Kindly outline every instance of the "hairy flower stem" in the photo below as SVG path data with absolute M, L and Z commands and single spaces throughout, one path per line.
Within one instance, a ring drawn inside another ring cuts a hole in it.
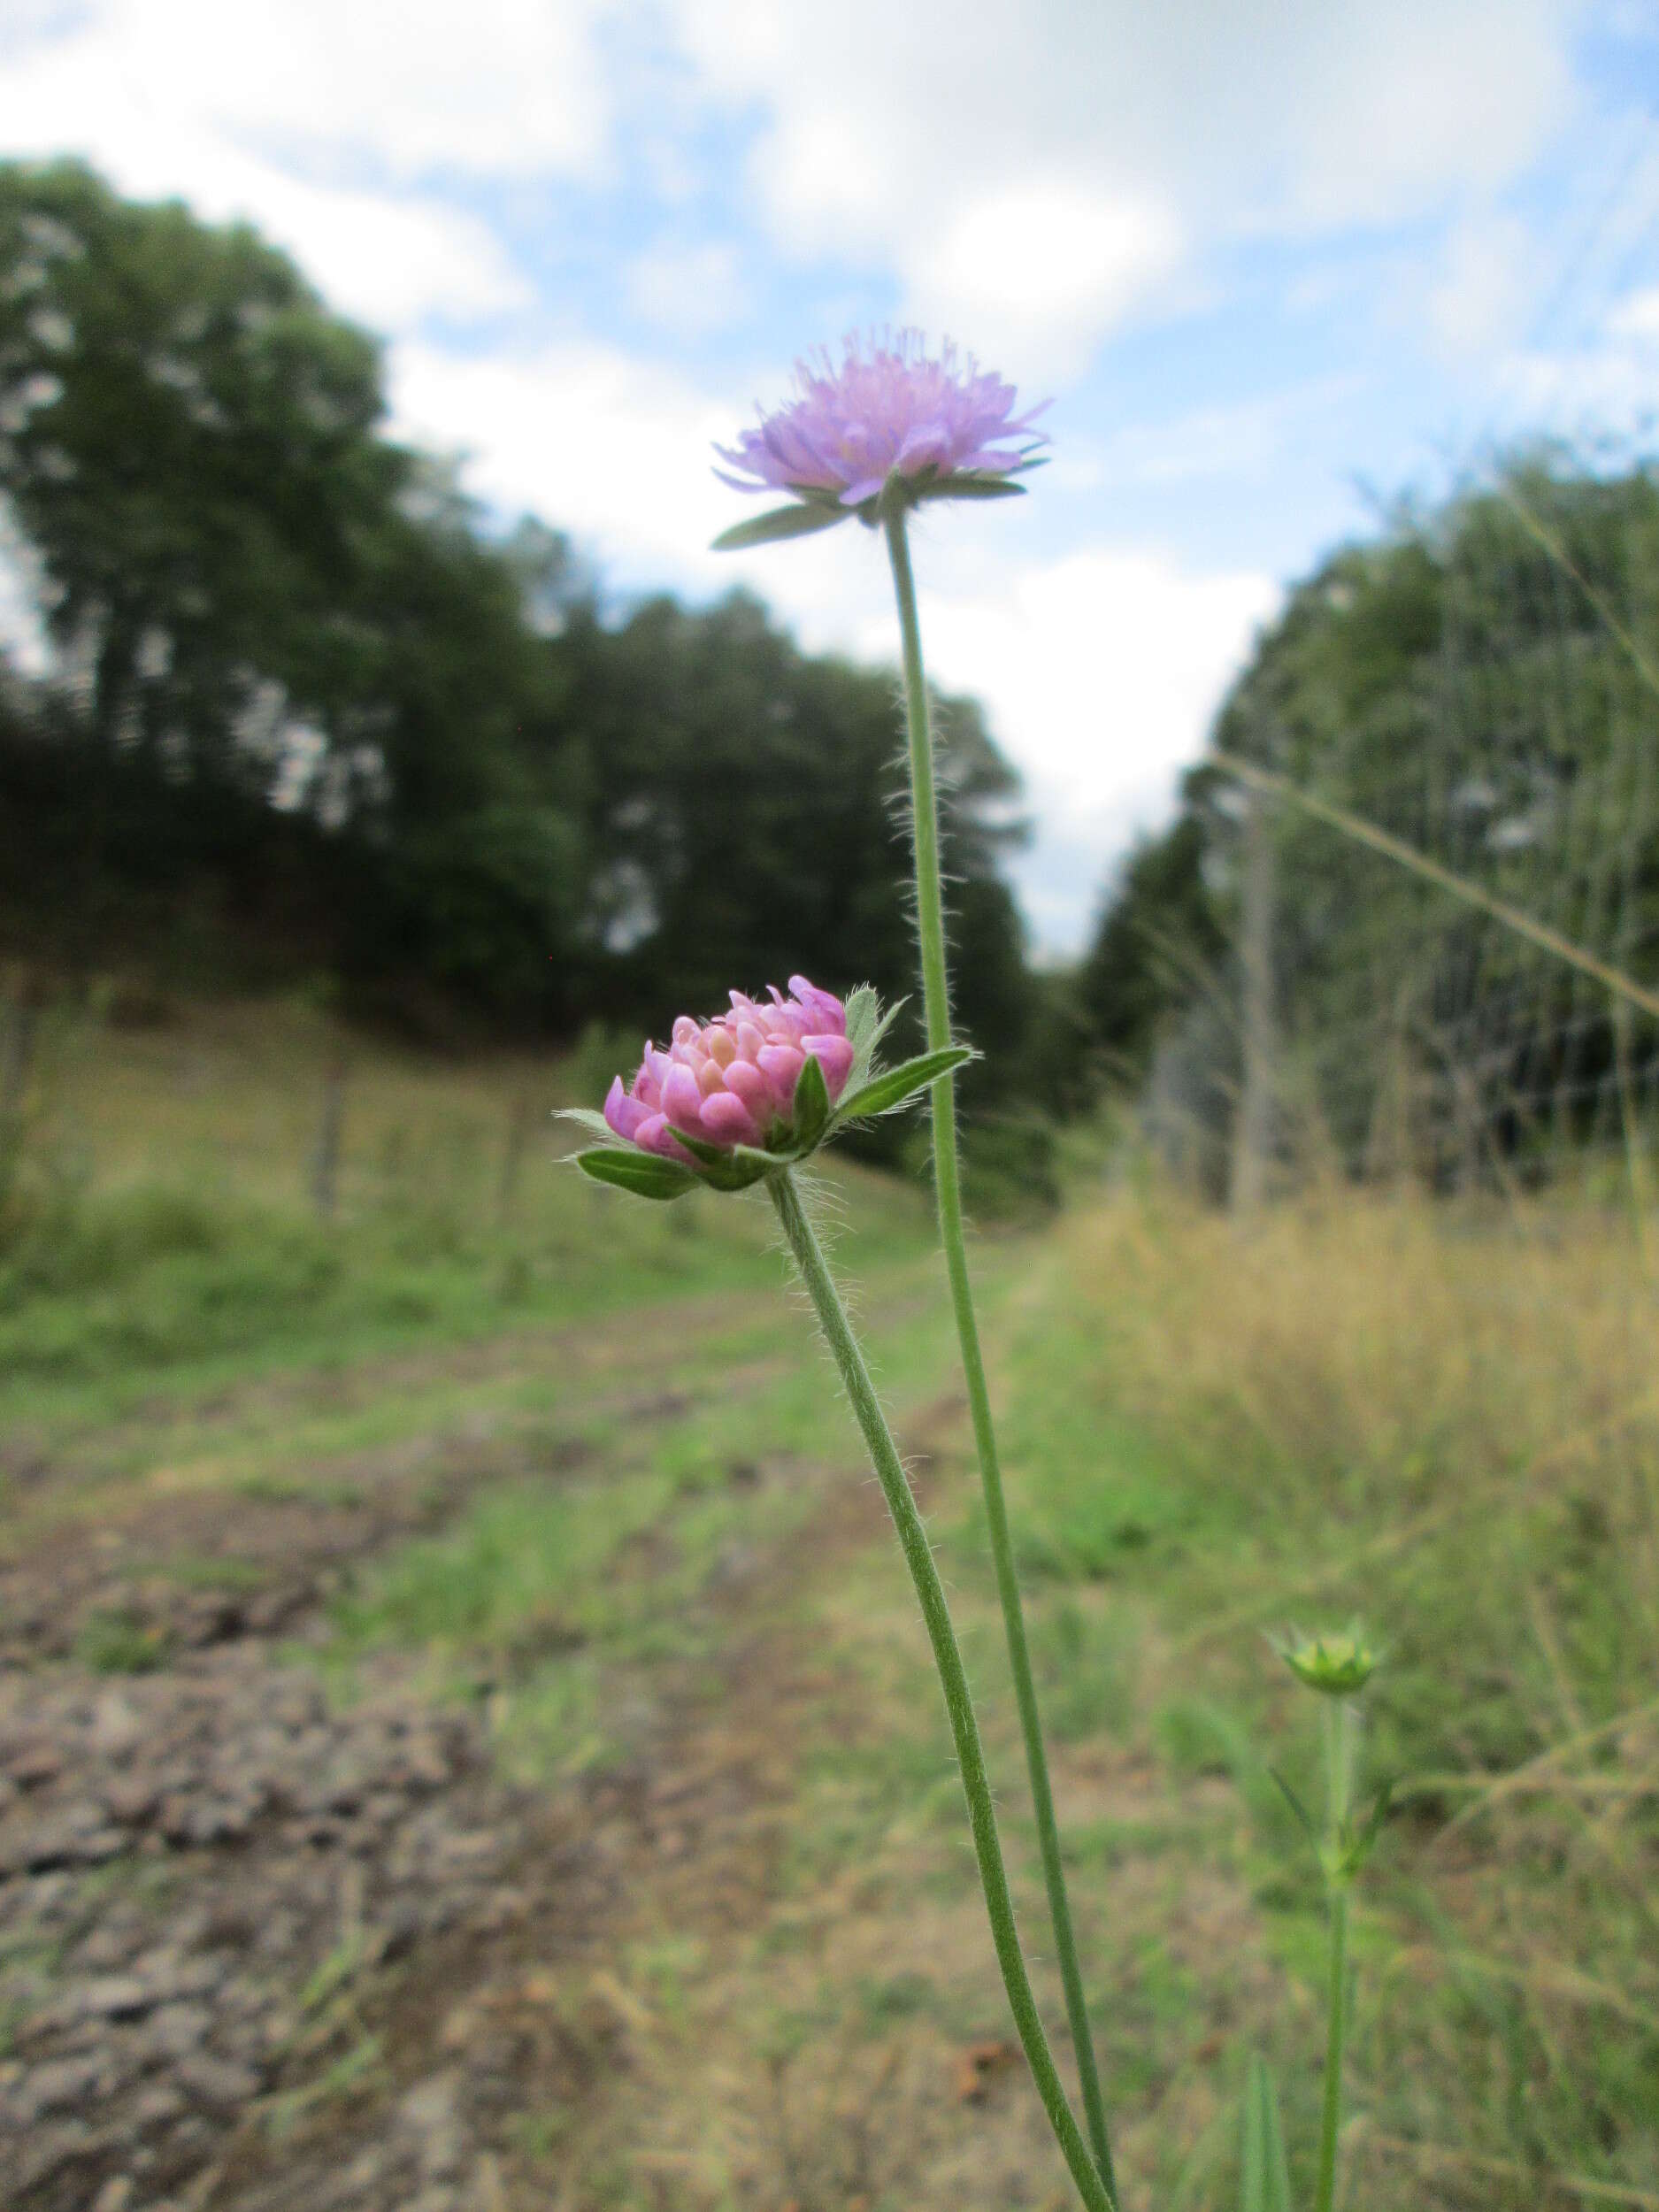
M 983 1487 L 988 1532 L 1030 1780 L 1048 1899 L 1089 2136 L 1100 2173 L 1115 2196 L 1116 2185 L 1104 2110 L 1070 1908 L 967 1262 L 952 1079 L 944 1078 L 931 1088 L 937 1210 Z M 912 804 L 916 899 L 929 1049 L 952 1043 L 932 729 L 904 509 L 895 504 L 886 511 L 885 525 L 901 624 Z
M 1341 1869 L 1329 1875 L 1330 1942 L 1327 2041 L 1324 2076 L 1320 2147 L 1315 2212 L 1332 2212 L 1335 2186 L 1346 2018 L 1349 1874 Z M 1328 1847 L 1334 1851 L 1347 1826 L 1351 1801 L 1356 1712 L 1346 1699 L 1323 1701 L 1322 1717 L 1325 1764 Z
M 1346 2001 L 1348 1914 L 1348 1900 L 1345 1885 L 1333 1887 L 1330 1901 L 1330 1963 L 1329 2008 L 1316 2212 L 1333 2212 L 1340 2108 Z
M 918 1597 L 939 1674 L 968 1807 L 973 1845 L 996 1955 L 1019 2037 L 1047 2116 L 1085 2205 L 1093 2212 L 1116 2212 L 1115 2193 L 1098 2169 L 1071 2109 L 1047 2040 L 1020 1945 L 979 1729 L 958 1646 L 927 1536 L 892 1436 L 818 1238 L 803 1207 L 793 1173 L 787 1169 L 766 1179 L 789 1248 L 820 1323 L 887 1502 Z

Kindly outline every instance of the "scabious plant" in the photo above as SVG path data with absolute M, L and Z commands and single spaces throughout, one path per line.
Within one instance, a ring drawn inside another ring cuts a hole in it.
M 1298 1681 L 1318 1700 L 1324 1786 L 1323 1818 L 1316 1819 L 1284 1776 L 1271 1770 L 1316 1857 L 1325 1886 L 1329 1930 L 1326 2040 L 1314 2212 L 1332 2212 L 1335 2201 L 1347 2019 L 1350 2001 L 1348 1956 L 1350 1893 L 1373 1848 L 1389 1809 L 1392 1790 L 1385 1782 L 1363 1816 L 1356 1809 L 1356 1773 L 1361 1731 L 1360 1699 L 1381 1660 L 1357 1622 L 1340 1632 L 1306 1632 L 1295 1628 L 1269 1641 Z M 1255 2061 L 1246 2099 L 1240 2196 L 1241 2212 L 1292 2212 L 1276 2092 L 1264 2069 Z
M 848 1121 L 898 1109 L 972 1056 L 964 1046 L 926 1052 L 891 1070 L 877 1071 L 874 1056 L 896 1009 L 883 1016 L 867 987 L 841 1001 L 796 976 L 787 1001 L 773 989 L 768 1006 L 733 992 L 730 1012 L 703 1024 L 682 1016 L 666 1049 L 649 1044 L 631 1086 L 614 1082 L 603 1115 L 576 1109 L 568 1116 L 597 1135 L 625 1137 L 624 1145 L 595 1145 L 576 1155 L 579 1166 L 595 1179 L 653 1199 L 673 1200 L 701 1184 L 723 1190 L 764 1181 L 854 1411 L 897 1531 L 933 1653 L 960 1769 L 981 1886 L 1010 2008 L 1047 2114 L 1089 2212 L 1116 2212 L 1115 2199 L 1073 2117 L 1050 2052 L 1019 1941 L 984 1754 L 962 1659 L 930 1543 L 866 1365 L 796 1181 L 795 1169 Z M 746 1117 L 741 1126 L 730 1107 L 709 1108 L 720 1096 L 735 1100 Z M 760 1082 L 736 1075 L 739 1068 L 753 1068 Z
M 718 453 L 729 468 L 718 472 L 741 491 L 786 490 L 791 503 L 732 527 L 715 541 L 727 550 L 830 529 L 853 515 L 885 534 L 900 622 L 910 789 L 915 897 L 927 1044 L 939 1052 L 953 1044 L 933 741 L 907 527 L 910 511 L 931 501 L 1018 496 L 1026 488 L 1018 479 L 1041 465 L 1045 434 L 1033 428 L 1041 406 L 1020 413 L 1015 388 L 945 344 L 934 357 L 918 332 L 878 340 L 847 339 L 839 366 L 826 353 L 797 365 L 795 395 Z M 946 1076 L 932 1086 L 933 1155 L 938 1216 L 985 1500 L 987 1527 L 1025 1751 L 1048 1905 L 1094 2168 L 1109 2195 L 1116 2189 L 1110 2141 L 1066 1885 L 967 1259 L 953 1086 Z

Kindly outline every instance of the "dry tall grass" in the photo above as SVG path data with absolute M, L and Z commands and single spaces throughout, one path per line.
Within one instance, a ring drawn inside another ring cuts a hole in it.
M 1124 1413 L 1155 1443 L 1187 1516 L 1146 1570 L 1168 1636 L 1141 1672 L 1140 1701 L 1196 1695 L 1245 1712 L 1265 1758 L 1303 1718 L 1254 1631 L 1290 1617 L 1320 1624 L 1357 1610 L 1393 1651 L 1378 1700 L 1372 1765 L 1399 1778 L 1402 1809 L 1379 1862 L 1362 1959 L 1355 2201 L 1403 2201 L 1412 2185 L 1448 2204 L 1659 2203 L 1659 1304 L 1626 1213 L 1548 1205 L 1475 1210 L 1342 1190 L 1237 1225 L 1166 1194 L 1118 1202 L 1066 1226 L 1059 1255 L 1078 1331 L 1096 1347 L 1089 1390 L 1106 1419 Z

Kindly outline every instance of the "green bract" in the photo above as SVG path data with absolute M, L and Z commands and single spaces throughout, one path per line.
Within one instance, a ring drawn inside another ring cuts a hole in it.
M 1352 1698 L 1364 1687 L 1379 1663 L 1380 1654 L 1366 1642 L 1356 1625 L 1345 1632 L 1308 1635 L 1294 1631 L 1285 1640 L 1273 1641 L 1273 1647 L 1302 1683 L 1320 1694 L 1337 1698 Z
M 911 474 L 894 471 L 877 493 L 853 506 L 845 505 L 835 492 L 814 486 L 791 486 L 795 502 L 729 527 L 712 541 L 712 550 L 739 550 L 764 543 L 818 533 L 856 517 L 872 528 L 878 526 L 886 514 L 929 502 L 955 499 L 989 500 L 1024 495 L 1026 487 L 1011 480 L 1017 475 L 1045 465 L 1045 456 L 1014 464 L 1007 472 L 922 470 Z

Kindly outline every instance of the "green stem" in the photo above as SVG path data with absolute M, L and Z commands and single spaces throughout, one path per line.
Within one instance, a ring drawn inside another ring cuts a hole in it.
M 890 1509 L 918 1600 L 940 1677 L 968 1808 L 975 1853 L 995 1946 L 1014 2021 L 1044 2108 L 1085 2205 L 1093 2212 L 1116 2212 L 1115 2194 L 1102 2179 L 1067 2101 L 1047 2039 L 1022 1953 L 998 1833 L 987 1772 L 964 1666 L 926 1533 L 861 1352 L 790 1171 L 766 1178 L 788 1244 L 826 1339 Z
M 1351 1786 L 1352 1750 L 1352 1717 L 1349 1701 L 1340 1698 L 1323 1698 L 1320 1704 L 1322 1740 L 1325 1770 L 1325 1804 L 1327 1832 L 1334 1839 L 1348 1816 Z
M 1346 1883 L 1336 1883 L 1331 1893 L 1331 1945 L 1328 2024 L 1316 2212 L 1333 2212 L 1340 2111 L 1346 2003 L 1348 1898 Z
M 1329 1877 L 1330 1919 L 1330 1959 L 1329 2008 L 1316 2212 L 1332 2212 L 1335 2184 L 1346 2017 L 1348 1878 L 1339 1870 Z M 1328 1847 L 1335 1851 L 1346 1830 L 1351 1804 L 1356 1711 L 1347 1699 L 1321 1700 L 1322 1731 L 1326 1770 L 1326 1818 Z
M 937 1210 L 985 1499 L 987 1527 L 1031 1787 L 1048 1900 L 1089 2136 L 1101 2174 L 1115 2195 L 1117 2185 L 1069 1901 L 967 1262 L 952 1079 L 946 1077 L 931 1088 Z M 904 511 L 900 504 L 887 510 L 885 525 L 900 618 L 912 802 L 916 901 L 929 1049 L 952 1043 L 932 731 Z

